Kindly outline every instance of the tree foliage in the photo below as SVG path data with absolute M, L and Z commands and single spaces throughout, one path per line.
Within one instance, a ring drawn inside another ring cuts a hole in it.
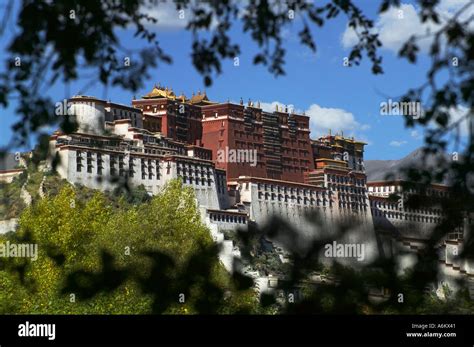
M 84 200 L 78 195 L 80 191 L 69 185 L 62 188 L 58 195 L 44 198 L 25 210 L 21 216 L 17 233 L 1 237 L 1 242 L 37 244 L 39 253 L 36 261 L 22 258 L 2 258 L 0 278 L 0 308 L 2 313 L 105 314 L 172 313 L 189 314 L 196 313 L 253 312 L 256 307 L 256 296 L 252 289 L 239 287 L 219 262 L 216 250 L 208 229 L 201 223 L 192 189 L 183 187 L 180 181 L 172 181 L 163 191 L 148 202 L 131 206 L 123 199 L 121 207 L 115 208 L 106 195 L 100 192 L 93 192 L 92 197 Z

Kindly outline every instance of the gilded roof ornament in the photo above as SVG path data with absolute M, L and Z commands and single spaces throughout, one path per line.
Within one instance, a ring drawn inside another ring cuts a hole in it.
M 142 97 L 145 98 L 168 98 L 173 100 L 177 99 L 171 88 L 166 87 L 162 86 L 158 83 L 159 84 L 155 84 L 151 92 L 150 92 Z

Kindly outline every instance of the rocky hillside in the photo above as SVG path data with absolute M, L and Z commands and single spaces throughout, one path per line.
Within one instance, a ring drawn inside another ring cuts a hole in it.
M 423 164 L 423 152 L 422 148 L 418 148 L 403 158 L 396 160 L 366 160 L 365 163 L 366 172 L 368 181 L 376 181 L 385 180 L 388 174 L 393 174 L 394 178 L 401 179 L 405 178 L 402 172 L 403 168 L 414 167 L 420 167 L 428 168 L 436 166 L 438 155 L 432 155 L 428 156 L 426 162 Z M 450 179 L 446 179 L 442 182 L 437 183 L 448 184 Z M 448 154 L 440 154 L 446 159 L 448 159 Z

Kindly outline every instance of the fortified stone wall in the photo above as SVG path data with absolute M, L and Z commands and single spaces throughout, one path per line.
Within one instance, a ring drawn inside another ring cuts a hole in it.
M 331 195 L 325 189 L 316 187 L 301 189 L 300 193 L 285 201 L 285 196 L 277 193 L 278 187 L 273 186 L 274 194 L 267 188 L 267 192 L 262 184 L 251 182 L 242 182 L 239 187 L 240 202 L 247 208 L 251 219 L 263 227 L 275 217 L 281 218 L 289 224 L 298 234 L 299 241 L 293 240 L 298 248 L 304 252 L 310 241 L 317 240 L 326 240 L 330 243 L 334 240 L 342 244 L 364 244 L 364 259 L 360 262 L 356 260 L 359 264 L 371 262 L 379 253 L 371 216 L 369 211 L 362 211 L 358 214 L 353 212 L 342 211 L 333 203 Z M 353 264 L 355 259 L 351 257 L 336 257 L 328 259 L 322 254 L 322 259 L 328 263 L 336 261 L 346 264 Z

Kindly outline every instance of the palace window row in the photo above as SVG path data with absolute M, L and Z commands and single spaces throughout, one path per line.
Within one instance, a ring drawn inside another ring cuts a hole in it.
M 421 193 L 416 189 L 412 188 L 408 188 L 404 190 L 403 190 L 401 186 L 372 186 L 374 187 L 369 187 L 369 191 L 372 192 L 385 193 L 389 193 L 402 192 L 412 194 Z M 445 197 L 449 194 L 446 192 L 435 189 L 431 189 L 431 188 L 426 190 L 426 195 L 428 196 L 432 196 Z
M 282 186 L 278 185 L 258 183 L 257 187 L 259 192 L 281 193 L 285 194 L 298 195 L 302 195 L 311 198 L 321 198 L 319 197 L 326 198 L 326 191 L 318 191 L 305 188 L 298 188 Z M 331 194 L 329 191 L 329 197 Z
M 152 177 L 156 177 L 156 179 L 160 179 L 160 164 L 159 160 L 155 160 L 151 159 L 141 158 L 140 161 L 141 172 L 141 176 L 142 180 L 144 180 L 148 179 L 150 180 L 154 178 Z M 134 162 L 133 164 L 134 158 L 129 158 L 132 162 L 131 173 L 133 175 L 135 171 L 134 170 Z M 130 160 L 129 162 L 129 170 L 130 168 Z
M 340 201 L 339 204 L 339 208 L 346 209 L 351 209 L 357 211 L 367 211 L 367 204 L 359 202 L 350 202 Z
M 87 173 L 93 173 L 93 167 L 94 169 L 93 160 L 93 156 L 91 152 L 88 152 L 76 151 L 76 171 L 81 173 L 84 166 L 83 161 L 85 158 L 85 165 Z M 102 160 L 100 154 L 97 154 L 98 158 L 98 161 L 97 172 L 100 176 L 102 173 Z
M 332 202 L 325 198 L 320 199 L 320 198 L 314 199 L 316 198 L 311 198 L 299 196 L 292 195 L 282 194 L 263 192 L 258 192 L 258 200 L 275 201 L 289 203 L 291 203 L 308 206 L 332 206 Z
M 358 186 L 363 187 L 367 184 L 365 179 L 358 179 L 346 176 L 332 174 L 328 174 L 327 177 L 328 182 L 344 184 L 349 184 Z
M 160 171 L 160 164 L 159 160 L 128 157 L 128 164 L 125 159 L 125 155 L 110 154 L 109 157 L 109 170 L 111 176 L 128 177 L 134 177 L 136 172 L 135 167 L 140 164 L 141 170 L 141 176 L 142 180 L 155 178 L 159 180 L 161 176 Z M 103 153 L 97 153 L 77 151 L 76 154 L 76 171 L 81 172 L 85 163 L 87 173 L 94 173 L 94 166 L 96 169 L 96 174 L 100 176 L 103 175 L 104 164 Z
M 208 178 L 211 178 L 213 171 L 211 167 L 185 163 L 177 163 L 177 174 L 180 175 L 201 176 Z
M 193 184 L 205 186 L 205 185 L 210 186 L 212 185 L 213 171 L 211 167 L 187 163 L 177 163 L 177 175 L 182 178 L 185 184 Z
M 335 184 L 328 184 L 328 189 L 330 189 L 334 191 L 343 192 L 354 194 L 364 194 L 366 193 L 366 189 L 365 188 L 361 188 L 350 186 Z
M 226 214 L 212 213 L 210 213 L 210 219 L 213 221 L 222 222 L 233 223 L 246 224 L 246 218 L 242 216 L 238 216 Z
M 382 217 L 407 221 L 427 223 L 435 223 L 439 224 L 441 222 L 441 218 L 429 216 L 425 216 L 417 214 L 412 214 L 395 212 L 376 210 L 378 209 L 372 209 L 372 215 L 376 217 Z
M 208 179 L 196 177 L 182 176 L 180 176 L 185 184 L 194 184 L 199 185 L 206 186 L 206 185 L 210 187 L 212 184 L 212 179 Z
M 348 194 L 342 194 L 340 193 L 338 197 L 339 197 L 339 200 L 344 202 L 345 201 L 351 201 L 355 202 L 355 201 L 359 202 L 363 202 L 366 200 L 364 196 L 356 196 Z
M 407 213 L 413 213 L 429 215 L 441 216 L 442 214 L 442 210 L 438 209 L 417 209 L 405 208 L 401 205 L 392 203 L 376 201 L 371 201 L 371 206 L 374 208 L 379 208 L 396 211 L 403 211 Z

